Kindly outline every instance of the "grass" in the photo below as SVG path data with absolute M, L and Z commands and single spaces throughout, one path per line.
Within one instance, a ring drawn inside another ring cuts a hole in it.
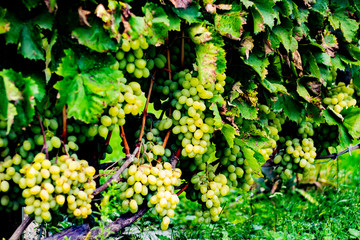
M 309 188 L 304 188 L 306 194 L 293 190 L 289 190 L 271 195 L 267 193 L 246 193 L 234 190 L 225 200 L 223 213 L 219 221 L 208 225 L 196 223 L 194 212 L 200 206 L 196 203 L 192 202 L 181 195 L 181 202 L 177 209 L 177 214 L 171 221 L 170 229 L 167 236 L 160 236 L 156 239 L 267 239 L 283 240 L 288 239 L 360 239 L 360 163 L 356 160 L 360 159 L 360 154 L 358 153 L 349 157 L 343 156 L 339 165 L 335 162 L 330 162 L 329 166 L 323 166 L 322 177 L 326 178 L 330 184 L 324 184 L 321 188 L 313 186 Z M 148 216 L 137 221 L 135 225 L 141 233 L 158 229 L 160 220 L 152 219 Z M 126 235 L 125 239 L 142 239 L 141 234 Z M 309 197 L 313 199 L 313 203 L 304 197 Z

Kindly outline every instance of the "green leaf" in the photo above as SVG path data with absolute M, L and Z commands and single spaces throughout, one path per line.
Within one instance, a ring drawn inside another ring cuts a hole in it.
M 0 117 L 4 118 L 4 120 L 7 116 L 8 104 L 9 102 L 7 96 L 6 89 L 5 85 L 4 80 L 1 76 L 0 79 L 0 103 L 1 101 L 0 108 Z
M 264 58 L 263 56 L 259 57 L 254 54 L 250 54 L 249 58 L 247 59 L 243 59 L 246 65 L 250 66 L 256 73 L 260 76 L 261 80 L 265 79 L 266 75 L 268 74 L 267 67 L 269 65 L 269 61 L 268 58 Z
M 254 29 L 256 26 L 257 30 L 253 32 L 255 32 L 255 34 L 259 32 L 264 30 L 264 24 L 270 27 L 271 29 L 274 25 L 274 20 L 276 16 L 273 8 L 275 5 L 274 1 L 270 0 L 266 1 L 260 0 L 253 0 L 251 1 L 255 4 L 252 7 L 252 12 L 254 20 Z
M 295 188 L 295 190 L 301 194 L 304 198 L 313 204 L 315 204 L 317 206 L 319 205 L 318 201 L 314 198 L 308 193 L 305 191 L 301 189 Z
M 38 83 L 34 78 L 28 77 L 23 77 L 22 74 L 18 73 L 11 69 L 5 69 L 0 72 L 0 78 L 2 78 L 5 88 L 5 92 L 6 92 L 3 96 L 7 99 L 5 106 L 8 110 L 1 109 L 1 115 L 5 118 L 9 118 L 13 119 L 18 113 L 19 115 L 16 119 L 19 123 L 19 127 L 26 126 L 31 122 L 33 117 L 35 113 L 34 107 L 36 106 L 36 100 L 41 101 L 45 94 L 45 90 L 43 85 Z M 8 130 L 9 132 L 12 122 L 12 120 L 8 122 Z
M 212 103 L 209 109 L 213 111 L 214 119 L 214 124 L 215 128 L 220 128 L 224 125 L 223 124 L 218 108 L 216 103 Z
M 40 0 L 22 0 L 23 3 L 28 9 L 29 10 L 33 8 L 34 8 L 42 3 L 42 1 Z
M 236 133 L 236 129 L 232 126 L 228 124 L 226 124 L 222 126 L 221 131 L 227 142 L 230 148 L 232 148 L 234 145 L 234 141 Z
M 208 152 L 212 152 L 211 153 L 207 161 L 208 165 L 209 164 L 217 160 L 218 158 L 216 156 L 216 145 L 213 143 L 212 143 L 209 148 L 212 149 Z
M 248 0 L 240 0 L 241 3 L 247 8 L 248 8 L 254 5 L 254 3 L 252 1 Z
M 64 78 L 56 83 L 55 87 L 59 92 L 60 96 L 60 100 L 68 104 L 68 116 L 89 123 L 97 122 L 97 119 L 103 111 L 104 107 L 116 97 L 118 92 L 120 92 L 120 86 L 118 79 L 124 76 L 121 71 L 112 69 L 105 65 L 103 67 L 100 55 L 92 54 L 87 55 L 84 53 L 79 57 L 70 49 L 65 51 L 66 55 L 63 59 L 56 73 Z
M 349 133 L 352 137 L 356 139 L 360 138 L 360 108 L 351 107 L 347 109 L 345 109 L 340 113 L 343 115 L 344 119 L 343 123 L 346 128 L 348 129 Z
M 222 35 L 230 38 L 233 39 L 239 40 L 241 35 L 243 31 L 243 26 L 246 22 L 244 18 L 242 17 L 246 14 L 245 13 L 241 11 L 237 11 L 235 12 L 231 12 L 223 14 L 216 14 L 214 20 L 214 25 L 216 30 Z
M 45 53 L 43 49 L 42 48 L 42 39 L 41 39 L 39 30 L 30 25 L 26 24 L 24 24 L 20 35 L 20 40 L 21 42 L 20 47 L 20 51 L 22 55 L 26 58 L 33 60 L 45 60 L 44 53 Z
M 244 118 L 250 120 L 254 120 L 258 118 L 257 111 L 255 107 L 251 107 L 250 105 L 243 101 L 236 101 L 238 100 L 232 102 L 234 103 L 232 104 L 236 105 L 240 112 L 242 118 Z
M 177 8 L 173 7 L 172 10 L 176 13 L 178 17 L 185 19 L 189 24 L 202 22 L 201 17 L 202 19 L 202 15 L 200 11 L 200 6 L 196 3 L 193 2 L 193 3 L 186 8 Z
M 261 81 L 262 85 L 268 90 L 270 91 L 268 92 L 275 93 L 279 92 L 283 93 L 288 94 L 288 92 L 286 88 L 283 84 L 282 82 L 278 81 L 277 82 L 273 80 L 269 79 L 263 79 L 265 80 Z
M 259 176 L 259 177 L 263 177 L 263 175 L 261 171 L 261 166 L 257 160 L 254 156 L 255 152 L 250 148 L 248 147 L 244 141 L 236 138 L 235 142 L 241 147 L 241 151 L 242 151 L 247 162 L 249 167 L 255 172 L 253 173 Z
M 149 39 L 149 44 L 156 45 L 164 44 L 165 40 L 168 36 L 168 34 L 170 23 L 169 19 L 164 9 L 153 3 L 148 3 L 143 7 L 143 11 L 145 15 L 145 20 L 148 25 L 147 31 L 147 35 Z
M 109 35 L 109 33 L 104 30 L 101 23 L 98 21 L 90 21 L 91 27 L 84 26 L 84 27 L 77 28 L 72 31 L 72 37 L 76 38 L 80 44 L 84 45 L 93 50 L 99 52 L 115 51 L 116 49 L 116 45 Z
M 334 29 L 338 29 L 340 28 L 343 34 L 346 41 L 351 43 L 353 39 L 357 33 L 358 27 L 359 29 L 359 24 L 355 19 L 351 19 L 348 14 L 347 10 L 343 8 L 337 8 L 329 17 L 329 21 L 331 25 Z
M 308 51 L 306 55 L 307 56 L 306 60 L 307 58 L 309 70 L 312 75 L 317 78 L 320 78 L 320 70 L 317 63 L 315 58 L 313 54 L 309 51 Z
M 217 64 L 217 57 L 219 50 L 219 48 L 212 43 L 203 43 L 205 44 L 197 45 L 195 50 L 196 52 L 196 56 L 197 56 L 196 60 L 198 68 L 198 79 L 203 83 L 211 82 L 215 82 L 216 73 L 217 67 L 216 62 Z
M 350 235 L 352 235 L 352 236 L 357 238 L 360 237 L 360 231 L 356 229 L 351 228 L 347 231 L 349 231 Z
M 327 12 L 329 1 L 327 0 L 317 0 L 312 6 L 311 10 L 316 12 L 324 16 L 328 13 Z
M 0 34 L 3 34 L 9 31 L 10 29 L 10 22 L 6 19 L 5 18 L 5 17 L 7 10 L 1 7 L 0 8 Z
M 278 109 L 283 109 L 286 116 L 288 116 L 291 121 L 298 122 L 299 119 L 303 116 L 304 110 L 303 106 L 297 101 L 295 100 L 291 97 L 287 95 L 283 95 L 279 97 L 278 96 L 278 100 L 275 103 L 275 104 L 274 108 L 280 110 Z

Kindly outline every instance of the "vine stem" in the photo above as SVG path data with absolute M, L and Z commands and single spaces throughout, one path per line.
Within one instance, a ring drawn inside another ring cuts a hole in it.
M 167 36 L 166 40 L 167 48 L 167 68 L 169 69 L 168 73 L 169 77 L 169 80 L 172 80 L 171 68 L 170 53 L 169 43 L 169 39 Z
M 62 114 L 63 128 L 62 137 L 64 142 L 66 142 L 67 130 L 67 112 L 66 105 L 64 105 L 62 112 Z
M 42 149 L 41 151 L 42 153 L 44 149 L 45 150 L 46 158 L 49 159 L 48 147 L 47 145 L 45 133 L 43 125 L 39 114 L 37 110 L 36 112 L 40 126 L 43 137 L 44 144 Z
M 156 73 L 155 71 L 151 79 L 150 86 L 148 92 L 147 100 L 145 106 L 144 110 L 143 111 L 142 124 L 140 133 L 137 146 L 139 147 L 143 136 L 146 120 L 147 115 L 147 110 L 151 95 L 154 82 L 154 77 Z
M 327 159 L 331 158 L 332 159 L 328 161 L 334 160 L 339 156 L 348 152 L 351 152 L 352 151 L 360 148 L 360 142 L 355 145 L 348 148 L 338 153 L 335 153 L 327 155 L 319 156 L 315 158 L 318 159 Z M 325 162 L 320 162 L 318 163 L 314 163 L 316 164 L 327 163 Z
M 185 33 L 183 28 L 182 32 L 181 43 L 181 66 L 183 69 L 184 65 L 184 56 L 185 54 L 184 55 L 185 48 L 184 50 L 185 46 L 185 42 L 184 44 L 185 38 Z
M 188 188 L 189 184 L 190 183 L 187 183 L 181 188 L 182 189 L 175 194 L 179 196 L 183 191 L 184 191 Z
M 132 154 L 127 156 L 127 160 L 126 160 L 115 174 L 111 177 L 105 183 L 94 190 L 93 194 L 94 196 L 98 194 L 104 190 L 114 182 L 118 182 L 120 174 L 134 161 L 136 155 L 139 151 L 139 146 L 137 146 Z
M 34 219 L 29 216 L 26 216 L 26 217 L 23 221 L 18 227 L 12 235 L 9 240 L 16 240 L 20 239 L 21 234 L 22 234 L 33 220 Z
M 125 134 L 124 127 L 122 126 L 120 126 L 120 137 L 121 137 L 124 144 L 124 147 L 126 155 L 130 155 L 130 150 Z
M 169 129 L 166 134 L 166 137 L 165 135 L 164 141 L 162 145 L 165 150 L 165 148 L 166 146 L 171 133 L 171 129 Z M 157 161 L 157 163 L 160 163 L 161 161 L 161 156 L 160 156 Z

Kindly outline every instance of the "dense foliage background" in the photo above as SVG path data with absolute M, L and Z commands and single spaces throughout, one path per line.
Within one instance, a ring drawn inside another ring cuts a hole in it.
M 360 1 L 295 1 L 289 0 L 267 1 L 211 1 L 172 0 L 168 1 L 93 1 L 17 0 L 0 3 L 0 42 L 1 46 L 0 71 L 0 211 L 17 211 L 24 206 L 30 222 L 33 218 L 44 227 L 58 231 L 57 223 L 65 221 L 82 227 L 77 234 L 78 238 L 114 235 L 148 211 L 159 218 L 161 230 L 167 229 L 178 205 L 188 200 L 195 202 L 194 213 L 197 222 L 207 224 L 218 221 L 222 213 L 227 211 L 225 202 L 242 191 L 258 188 L 267 196 L 279 191 L 292 190 L 316 205 L 316 200 L 298 187 L 300 183 L 317 183 L 324 172 L 330 176 L 334 168 L 325 168 L 321 159 L 336 159 L 340 153 L 350 152 L 358 148 L 360 110 L 357 105 L 360 84 L 359 71 L 360 62 L 359 31 Z M 187 195 L 178 197 L 184 191 Z

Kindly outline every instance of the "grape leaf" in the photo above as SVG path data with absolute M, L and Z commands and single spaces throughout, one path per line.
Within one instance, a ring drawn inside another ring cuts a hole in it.
M 348 130 L 350 135 L 354 138 L 360 138 L 360 108 L 350 107 L 351 108 L 341 110 L 341 114 L 343 115 L 344 119 L 343 123 L 344 125 Z
M 275 5 L 274 1 L 270 0 L 269 1 L 257 0 L 252 0 L 253 4 L 252 7 L 252 11 L 254 22 L 254 32 L 255 34 L 259 32 L 264 30 L 264 25 L 268 25 L 271 29 L 274 25 L 274 20 L 276 16 L 273 8 Z
M 216 30 L 222 35 L 231 38 L 231 39 L 240 40 L 240 36 L 242 35 L 243 30 L 243 26 L 246 22 L 246 21 L 243 17 L 246 13 L 238 10 L 223 14 L 216 14 L 214 20 L 214 25 Z
M 149 44 L 155 45 L 157 46 L 165 43 L 165 40 L 168 36 L 168 34 L 170 23 L 169 19 L 164 9 L 159 7 L 157 4 L 151 3 L 148 2 L 143 8 L 143 11 L 145 15 L 145 22 L 146 22 L 148 26 L 147 31 L 147 35 L 149 39 Z
M 246 65 L 250 66 L 260 77 L 262 80 L 265 79 L 266 75 L 268 74 L 267 67 L 269 65 L 269 61 L 268 58 L 261 57 L 257 56 L 254 54 L 250 54 L 249 58 L 247 59 L 243 59 Z
M 234 145 L 234 141 L 236 133 L 236 129 L 232 126 L 228 124 L 224 124 L 221 129 L 221 131 L 227 142 L 230 148 L 232 148 Z
M 201 17 L 202 19 L 202 15 L 200 11 L 200 6 L 196 3 L 192 3 L 186 8 L 185 9 L 181 8 L 172 8 L 175 13 L 176 13 L 178 17 L 185 19 L 189 24 L 202 22 Z
M 216 156 L 216 145 L 213 143 L 212 143 L 209 148 L 212 150 L 210 155 L 207 161 L 208 165 L 209 164 L 217 160 L 218 158 Z
M 242 118 L 248 119 L 249 120 L 253 120 L 257 119 L 258 115 L 257 116 L 257 111 L 255 107 L 251 107 L 250 105 L 243 101 L 238 101 L 236 100 L 232 102 L 235 106 L 236 105 L 240 112 Z
M 7 103 L 1 110 L 1 114 L 5 118 L 9 117 L 14 118 L 16 114 L 20 114 L 15 120 L 19 122 L 19 126 L 27 126 L 31 122 L 33 117 L 35 113 L 34 107 L 36 106 L 36 100 L 41 101 L 45 94 L 45 90 L 43 85 L 39 84 L 36 80 L 30 77 L 23 77 L 22 74 L 18 73 L 11 69 L 5 69 L 0 72 L 0 77 L 2 78 L 5 88 L 5 92 L 6 92 L 3 96 L 8 99 L 3 103 Z M 9 132 L 12 122 L 11 120 L 8 124 L 8 130 Z M 12 108 L 13 105 L 16 109 Z
M 97 62 L 101 59 L 96 54 L 78 56 L 71 50 L 69 49 L 65 51 L 66 55 L 63 59 L 56 72 L 60 76 L 64 77 L 63 80 L 59 81 L 55 84 L 55 88 L 59 91 L 60 96 L 60 100 L 68 104 L 68 116 L 89 123 L 96 122 L 98 117 L 103 111 L 104 107 L 115 98 L 120 90 L 120 86 L 117 80 L 123 76 L 121 71 L 112 69 L 105 65 L 103 66 Z
M 217 55 L 219 51 L 219 48 L 212 43 L 205 43 L 196 46 L 196 54 L 197 58 L 196 58 L 198 69 L 198 77 L 200 81 L 204 83 L 211 82 L 215 82 L 216 70 L 217 68 L 216 63 L 217 59 Z
M 276 100 L 274 108 L 280 110 L 278 109 L 283 109 L 286 116 L 288 116 L 291 121 L 298 122 L 298 121 L 304 113 L 304 111 L 303 107 L 300 103 L 296 101 L 291 97 L 287 95 L 281 95 L 283 96 L 279 96 L 277 102 Z
M 214 124 L 215 128 L 221 128 L 223 125 L 221 117 L 216 103 L 212 103 L 210 107 L 208 108 L 213 111 L 214 119 Z
M 354 19 L 349 18 L 347 9 L 342 8 L 337 8 L 329 17 L 329 21 L 331 25 L 334 29 L 338 29 L 340 28 L 343 34 L 346 41 L 348 42 L 352 42 L 352 40 L 355 36 L 357 33 L 358 28 L 359 30 L 359 23 Z
M 20 35 L 20 40 L 21 42 L 20 47 L 20 51 L 25 58 L 28 58 L 34 60 L 45 60 L 44 53 L 45 53 L 43 49 L 42 48 L 41 43 L 42 41 L 40 37 L 40 32 L 37 28 L 33 28 L 27 24 L 24 24 Z
M 99 52 L 115 51 L 116 50 L 116 46 L 115 42 L 111 39 L 109 35 L 104 29 L 99 21 L 93 20 L 94 21 L 89 21 L 91 25 L 91 27 L 87 27 L 87 26 L 77 28 L 72 31 L 72 37 L 76 38 L 80 44 L 84 45 L 93 50 Z
M 28 9 L 29 10 L 36 7 L 38 4 L 39 6 L 42 1 L 40 0 L 22 0 L 23 3 Z
M 279 92 L 283 93 L 288 94 L 288 92 L 285 86 L 279 81 L 276 82 L 276 81 L 269 79 L 263 79 L 265 80 L 261 81 L 262 85 L 268 90 L 272 93 L 276 93 Z
M 261 167 L 262 163 L 259 163 L 257 159 L 254 156 L 255 152 L 250 148 L 247 145 L 244 141 L 237 138 L 235 140 L 236 144 L 237 144 L 241 147 L 241 151 L 242 151 L 247 162 L 249 167 L 254 171 L 254 173 L 260 177 L 263 177 L 263 175 L 261 171 Z

